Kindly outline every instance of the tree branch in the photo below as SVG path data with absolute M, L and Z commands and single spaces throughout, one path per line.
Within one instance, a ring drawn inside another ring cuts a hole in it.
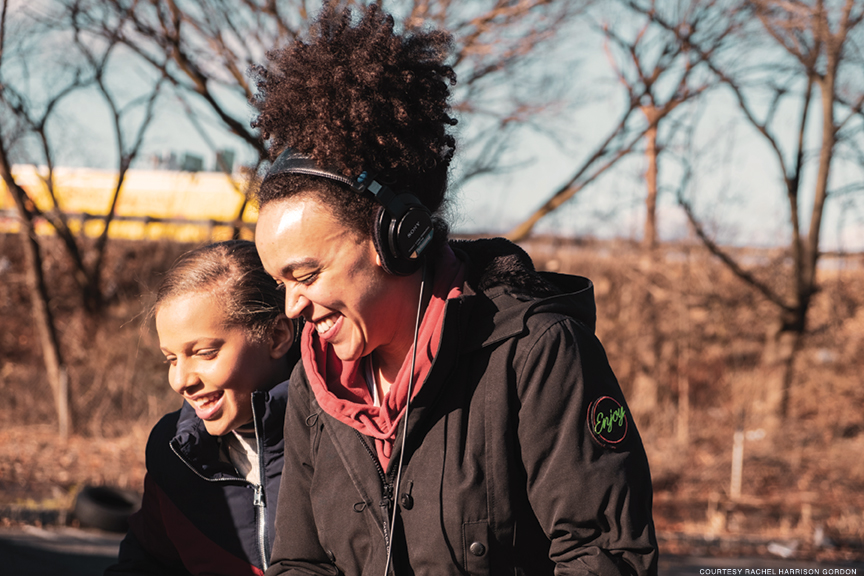
M 794 310 L 785 301 L 768 286 L 759 280 L 748 271 L 743 269 L 730 255 L 720 248 L 718 244 L 711 239 L 695 216 L 690 205 L 679 191 L 678 202 L 684 211 L 689 221 L 697 235 L 709 251 L 723 262 L 734 274 L 757 290 L 771 302 L 786 311 Z

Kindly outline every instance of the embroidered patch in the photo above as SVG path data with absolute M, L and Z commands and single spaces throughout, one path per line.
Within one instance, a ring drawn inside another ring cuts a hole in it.
M 605 396 L 596 400 L 589 406 L 588 417 L 588 427 L 592 436 L 601 446 L 614 448 L 621 444 L 626 437 L 628 429 L 628 424 L 625 408 L 612 397 Z

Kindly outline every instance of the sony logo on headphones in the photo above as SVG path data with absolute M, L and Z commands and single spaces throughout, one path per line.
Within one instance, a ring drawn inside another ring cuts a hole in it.
M 411 238 L 416 231 L 419 227 L 421 223 L 419 221 L 414 224 L 414 225 L 408 233 L 408 238 Z

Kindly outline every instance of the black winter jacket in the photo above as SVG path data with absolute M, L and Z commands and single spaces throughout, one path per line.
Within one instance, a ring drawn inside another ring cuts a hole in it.
M 490 574 L 577 575 L 657 574 L 657 550 L 651 511 L 652 489 L 647 459 L 639 436 L 602 347 L 593 334 L 595 319 L 592 284 L 584 278 L 535 272 L 526 253 L 503 239 L 452 244 L 467 268 L 462 296 L 447 303 L 440 348 L 425 382 L 412 403 L 399 495 L 391 493 L 399 462 L 402 420 L 388 470 L 381 470 L 371 441 L 322 411 L 310 389 L 302 363 L 294 368 L 285 425 L 285 478 L 280 491 L 272 565 L 266 574 L 316 574 L 377 575 L 385 573 L 386 539 L 392 532 L 394 575 Z M 397 505 L 397 522 L 391 527 L 388 512 Z
M 260 463 L 261 485 L 255 486 L 239 476 L 232 465 L 219 459 L 220 444 L 217 437 L 210 436 L 188 402 L 179 410 L 163 417 L 151 433 L 146 450 L 147 471 L 142 509 L 130 518 L 130 530 L 121 544 L 118 564 L 108 569 L 105 576 L 141 574 L 180 575 L 197 574 L 220 575 L 263 574 L 271 545 L 278 493 L 283 466 L 283 425 L 288 389 L 288 380 L 267 391 L 256 391 L 251 395 Z

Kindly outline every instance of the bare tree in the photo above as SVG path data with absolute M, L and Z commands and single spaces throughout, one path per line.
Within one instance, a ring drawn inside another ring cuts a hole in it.
M 546 133 L 541 121 L 553 117 L 564 105 L 564 93 L 571 87 L 557 79 L 558 73 L 550 69 L 549 50 L 561 41 L 576 45 L 569 36 L 572 27 L 592 4 L 593 0 L 489 0 L 470 2 L 454 2 L 447 0 L 391 0 L 384 5 L 398 13 L 398 9 L 407 5 L 406 24 L 418 26 L 431 23 L 452 33 L 456 43 L 454 66 L 458 79 L 453 106 L 475 135 L 462 138 L 460 157 L 462 165 L 461 184 L 475 177 L 508 170 L 507 153 L 519 139 L 520 130 L 528 129 Z
M 658 140 L 662 123 L 682 104 L 699 96 L 715 82 L 700 71 L 705 57 L 722 50 L 738 23 L 714 0 L 703 0 L 692 2 L 667 2 L 623 0 L 612 5 L 617 23 L 610 24 L 607 17 L 596 25 L 606 38 L 606 50 L 613 70 L 626 94 L 625 109 L 618 123 L 608 135 L 578 167 L 569 180 L 551 194 L 544 204 L 507 235 L 517 241 L 526 238 L 537 222 L 569 200 L 644 142 L 647 167 L 645 175 L 647 188 L 644 245 L 650 250 L 657 242 L 656 211 L 659 156 L 663 145 Z M 697 37 L 706 48 L 703 52 L 693 51 L 688 44 L 679 42 L 678 33 Z M 664 25 L 659 25 L 653 16 L 664 12 Z M 627 24 L 635 31 L 627 36 Z M 636 112 L 642 112 L 641 122 Z
M 88 310 L 97 311 L 102 304 L 101 281 L 101 270 L 109 229 L 127 171 L 142 149 L 144 136 L 153 119 L 154 107 L 163 83 L 161 79 L 148 86 L 146 93 L 122 103 L 123 99 L 110 89 L 107 79 L 109 62 L 119 45 L 116 39 L 85 39 L 79 26 L 78 15 L 73 9 L 34 16 L 34 25 L 42 26 L 42 39 L 50 32 L 71 36 L 72 45 L 77 48 L 74 57 L 80 57 L 78 62 L 65 64 L 69 69 L 67 83 L 45 98 L 42 91 L 9 78 L 3 85 L 3 99 L 9 115 L 16 118 L 21 129 L 35 144 L 29 148 L 20 147 L 22 157 L 44 167 L 39 174 L 48 193 L 51 205 L 44 210 L 31 200 L 33 215 L 48 220 L 61 240 L 74 266 L 75 277 Z M 62 209 L 56 191 L 55 167 L 58 144 L 52 140 L 51 126 L 63 122 L 57 115 L 57 109 L 66 98 L 86 88 L 96 89 L 103 99 L 111 117 L 117 151 L 118 180 L 112 193 L 102 232 L 93 246 L 89 247 L 83 237 L 77 237 Z M 26 67 L 37 67 L 41 64 L 23 50 L 16 53 L 19 59 L 33 58 Z M 128 118 L 143 107 L 143 115 L 130 130 Z
M 651 286 L 662 271 L 656 267 L 657 225 L 657 206 L 660 172 L 660 156 L 667 142 L 672 140 L 681 125 L 673 114 L 680 106 L 699 97 L 718 83 L 703 61 L 707 54 L 701 54 L 678 40 L 682 33 L 697 37 L 712 55 L 722 52 L 741 23 L 716 0 L 669 2 L 626 0 L 614 5 L 616 23 L 612 24 L 606 19 L 597 26 L 602 32 L 611 68 L 625 92 L 634 112 L 641 112 L 641 122 L 634 118 L 634 124 L 643 128 L 639 131 L 645 162 L 645 214 L 642 246 L 643 253 L 638 274 L 642 279 L 633 286 L 634 309 L 639 311 L 640 333 L 628 342 L 634 347 L 628 351 L 635 364 L 631 407 L 644 421 L 654 415 L 660 396 L 660 382 L 669 382 L 660 360 L 663 341 L 659 326 L 658 304 Z M 678 385 L 681 437 L 686 438 L 688 404 L 687 387 Z M 656 23 L 653 16 L 660 12 L 676 30 L 670 30 Z M 583 187 L 592 181 L 587 178 L 579 182 Z
M 58 417 L 58 430 L 61 438 L 67 438 L 70 430 L 70 422 L 68 406 L 68 382 L 66 368 L 60 348 L 56 325 L 50 306 L 44 271 L 42 250 L 35 230 L 35 219 L 37 209 L 25 190 L 18 185 L 12 172 L 11 148 L 21 141 L 24 129 L 16 115 L 8 115 L 5 122 L 0 121 L 0 175 L 13 198 L 21 220 L 21 236 L 26 259 L 27 271 L 26 275 L 34 319 L 42 350 L 45 367 L 54 396 Z M 9 13 L 10 0 L 2 0 L 0 7 L 0 87 L 0 110 L 21 109 L 17 94 L 8 90 L 4 75 L 10 55 L 7 32 L 10 28 Z M 70 86 L 66 86 L 53 98 L 48 101 L 48 110 L 52 109 L 60 97 L 76 86 L 74 81 Z
M 713 0 L 678 2 L 666 2 L 629 0 L 626 4 L 634 14 L 641 16 L 642 22 L 633 40 L 627 40 L 608 25 L 604 26 L 604 33 L 619 49 L 626 65 L 618 66 L 613 62 L 617 77 L 630 94 L 641 94 L 640 109 L 649 128 L 645 135 L 646 187 L 646 213 L 642 247 L 650 251 L 657 245 L 657 203 L 660 156 L 665 144 L 659 139 L 661 125 L 678 106 L 699 96 L 716 84 L 716 80 L 706 73 L 702 60 L 722 52 L 741 25 L 739 11 L 729 12 L 723 3 Z M 699 53 L 691 49 L 689 44 L 678 42 L 677 37 L 684 35 L 697 38 L 706 51 Z M 675 28 L 675 34 L 654 22 L 653 14 L 666 13 L 665 19 Z
M 85 271 L 88 285 L 86 291 L 91 301 L 90 308 L 94 309 L 101 305 L 102 297 L 100 286 L 105 252 L 109 236 L 110 225 L 114 218 L 122 189 L 129 169 L 142 150 L 145 135 L 153 120 L 156 102 L 161 93 L 165 78 L 164 73 L 149 87 L 147 92 L 122 104 L 109 85 L 109 60 L 120 45 L 116 35 L 105 38 L 91 36 L 81 24 L 81 13 L 74 2 L 60 14 L 59 24 L 65 28 L 71 26 L 76 46 L 84 58 L 92 75 L 93 82 L 104 100 L 110 114 L 117 154 L 117 179 L 111 195 L 110 205 L 105 215 L 102 230 L 91 249 L 92 262 Z M 130 112 L 141 106 L 144 108 L 142 117 L 130 131 L 125 121 Z
M 754 0 L 749 3 L 761 31 L 765 38 L 787 58 L 773 61 L 768 69 L 742 56 L 743 65 L 736 67 L 709 58 L 712 69 L 731 91 L 748 123 L 763 137 L 779 167 L 788 209 L 791 265 L 787 276 L 766 281 L 751 272 L 713 239 L 688 202 L 682 198 L 681 203 L 696 231 L 707 247 L 736 274 L 776 306 L 779 314 L 768 333 L 762 363 L 767 372 L 766 399 L 771 412 L 782 419 L 787 416 L 794 361 L 807 327 L 807 317 L 813 295 L 818 289 L 817 269 L 824 209 L 829 197 L 832 168 L 839 161 L 838 146 L 860 135 L 860 129 L 852 129 L 852 119 L 860 114 L 864 93 L 857 79 L 861 66 L 859 42 L 864 5 L 854 0 L 798 2 L 779 0 Z M 818 137 L 814 137 L 814 155 L 808 151 L 808 129 L 812 108 L 820 115 L 821 127 Z M 812 206 L 808 198 L 808 157 L 815 156 L 816 164 L 812 187 Z M 697 50 L 703 49 L 691 39 L 681 38 Z M 786 129 L 791 125 L 796 129 L 790 134 Z M 809 226 L 805 221 L 809 204 Z
M 31 38 L 35 46 L 55 34 L 64 34 L 79 51 L 68 57 L 66 79 L 57 74 L 48 88 L 29 82 L 28 72 L 46 65 L 34 46 L 20 46 L 10 52 L 9 0 L 3 0 L 0 28 L 0 110 L 5 121 L 0 123 L 0 176 L 13 197 L 19 215 L 26 256 L 28 283 L 36 326 L 50 383 L 54 392 L 61 437 L 67 437 L 72 427 L 68 394 L 68 371 L 61 349 L 61 339 L 50 305 L 50 295 L 46 286 L 41 240 L 36 231 L 37 219 L 47 220 L 60 239 L 74 271 L 74 277 L 86 309 L 92 313 L 99 312 L 104 302 L 101 286 L 102 270 L 110 226 L 128 168 L 142 147 L 144 135 L 153 117 L 154 106 L 162 83 L 158 82 L 149 87 L 150 92 L 123 105 L 107 86 L 106 75 L 111 54 L 118 44 L 109 42 L 90 44 L 80 36 L 71 13 L 26 14 L 20 19 L 30 27 L 18 29 L 21 36 Z M 102 232 L 91 246 L 83 231 L 76 233 L 62 209 L 56 190 L 56 155 L 61 145 L 52 138 L 53 127 L 64 123 L 57 110 L 73 93 L 94 87 L 101 94 L 112 116 L 118 151 L 118 179 L 112 194 Z M 38 171 L 49 197 L 49 207 L 40 206 L 33 194 L 18 183 L 12 168 L 14 156 L 42 166 Z M 126 117 L 134 108 L 144 106 L 143 118 L 139 119 L 132 142 L 128 142 Z
M 198 116 L 195 129 L 222 127 L 255 151 L 259 164 L 267 159 L 266 146 L 249 126 L 250 114 L 246 103 L 256 90 L 246 70 L 264 60 L 266 52 L 296 39 L 320 5 L 320 1 L 292 0 L 277 3 L 267 0 L 245 0 L 233 3 L 220 0 L 64 0 L 76 3 L 88 21 L 88 28 L 107 37 L 116 37 L 164 76 L 189 113 Z M 554 104 L 554 96 L 528 85 L 532 67 L 550 41 L 588 4 L 588 0 L 488 0 L 465 2 L 442 0 L 382 0 L 378 2 L 405 26 L 437 25 L 452 32 L 456 42 L 454 66 L 459 78 L 454 108 L 477 128 L 463 144 L 463 179 L 502 169 L 499 160 L 509 140 L 501 135 L 511 133 Z M 344 0 L 345 5 L 367 3 Z

